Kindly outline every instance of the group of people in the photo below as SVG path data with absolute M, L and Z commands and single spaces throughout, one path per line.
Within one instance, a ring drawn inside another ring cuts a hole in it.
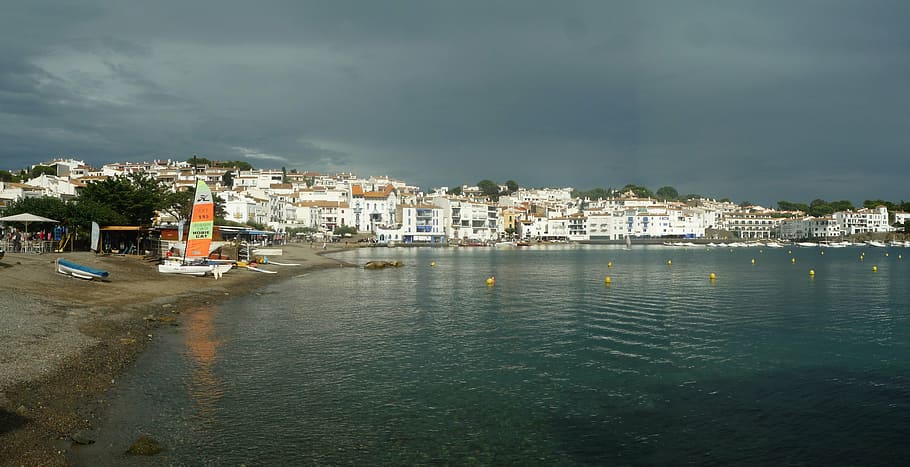
M 59 240 L 53 230 L 41 230 L 34 232 L 25 232 L 12 227 L 9 231 L 2 236 L 11 252 L 19 252 L 23 251 L 23 246 L 31 242 L 49 242 Z

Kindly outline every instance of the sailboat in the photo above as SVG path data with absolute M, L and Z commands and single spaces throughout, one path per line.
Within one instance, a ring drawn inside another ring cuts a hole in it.
M 212 264 L 206 262 L 213 237 L 214 217 L 214 205 L 211 190 L 203 180 L 197 180 L 187 242 L 184 252 L 183 259 L 168 260 L 159 265 L 159 272 L 202 276 L 212 274 L 216 279 L 231 268 L 232 264 Z

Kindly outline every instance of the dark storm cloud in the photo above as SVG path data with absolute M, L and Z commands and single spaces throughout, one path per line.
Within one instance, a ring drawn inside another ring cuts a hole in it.
M 527 1 L 473 2 L 156 2 L 140 4 L 95 1 L 73 4 L 36 2 L 9 8 L 0 19 L 0 151 L 4 167 L 13 168 L 63 154 L 96 162 L 205 155 L 217 159 L 246 159 L 258 166 L 392 175 L 423 186 L 472 183 L 484 178 L 540 186 L 613 187 L 629 183 L 676 186 L 679 191 L 773 203 L 780 199 L 907 198 L 901 181 L 910 165 L 906 157 L 910 35 L 905 27 L 910 9 L 901 2 L 531 2 Z

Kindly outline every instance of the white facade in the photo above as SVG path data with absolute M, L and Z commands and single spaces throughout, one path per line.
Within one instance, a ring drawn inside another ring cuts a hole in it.
M 894 214 L 895 220 L 895 224 L 902 224 L 906 225 L 907 222 L 910 222 L 910 213 L 906 212 L 897 212 Z
M 834 217 L 845 235 L 850 235 L 862 233 L 883 232 L 889 232 L 894 229 L 888 224 L 888 212 L 886 207 L 881 206 L 874 209 L 862 209 L 854 211 L 843 211 L 834 213 Z
M 225 219 L 235 222 L 242 223 L 246 223 L 255 219 L 257 204 L 253 198 L 249 197 L 244 194 L 231 191 L 215 192 L 215 195 L 222 200 L 225 213 Z
M 386 243 L 393 242 L 408 245 L 446 245 L 444 208 L 434 205 L 417 204 L 417 205 L 398 206 L 401 223 L 395 227 L 379 227 L 376 232 L 376 238 L 379 243 Z
M 444 212 L 444 217 L 447 221 L 445 227 L 445 233 L 448 238 L 454 240 L 466 240 L 464 239 L 487 241 L 496 240 L 499 236 L 498 210 L 495 205 L 465 200 L 464 198 L 439 198 L 433 200 L 434 204 L 443 208 Z
M 779 234 L 779 227 L 784 218 L 774 217 L 771 214 L 748 211 L 724 212 L 721 223 L 721 228 L 728 231 L 732 232 L 736 238 L 745 239 L 761 239 L 776 238 Z
M 350 186 L 349 201 L 353 214 L 352 224 L 360 231 L 369 232 L 375 232 L 377 227 L 393 227 L 398 223 L 396 218 L 397 214 L 398 198 L 396 189 L 391 185 L 387 185 L 379 190 L 372 191 L 364 190 L 363 185 L 355 184 Z
M 26 186 L 27 185 L 42 189 L 43 196 L 66 199 L 76 197 L 76 188 L 78 187 L 67 178 L 44 174 L 25 182 Z

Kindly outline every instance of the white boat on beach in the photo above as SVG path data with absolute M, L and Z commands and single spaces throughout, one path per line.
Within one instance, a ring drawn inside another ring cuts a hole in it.
M 56 271 L 59 273 L 82 279 L 90 280 L 97 279 L 103 279 L 109 277 L 109 272 L 92 268 L 60 258 L 56 258 L 55 263 Z
M 882 248 L 887 247 L 887 246 L 888 245 L 883 242 L 870 240 L 866 242 L 869 246 L 870 246 Z
M 179 261 L 167 261 L 157 267 L 160 273 L 178 274 L 200 276 L 212 275 L 217 279 L 234 266 L 230 263 L 208 264 L 186 264 Z
M 818 243 L 812 242 L 797 242 L 796 245 L 802 247 L 818 247 L 819 245 Z

